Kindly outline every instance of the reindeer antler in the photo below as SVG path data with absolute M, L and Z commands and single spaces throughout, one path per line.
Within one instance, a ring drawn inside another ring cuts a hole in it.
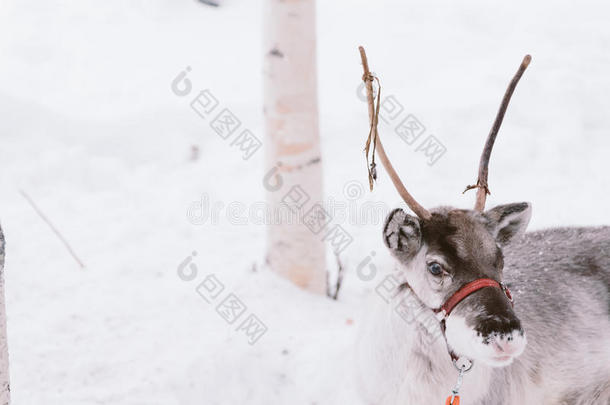
M 374 159 L 376 150 L 381 161 L 399 194 L 414 213 L 421 219 L 427 219 L 431 217 L 430 212 L 420 205 L 407 190 L 393 167 L 386 154 L 379 137 L 377 129 L 379 109 L 379 91 L 378 94 L 376 107 L 373 92 L 373 80 L 379 80 L 372 75 L 369 69 L 368 62 L 364 48 L 360 45 L 359 49 L 364 72 L 363 79 L 366 85 L 369 115 L 371 125 L 366 147 L 367 159 L 368 166 L 368 154 L 371 141 L 373 142 L 373 157 L 371 165 L 369 169 L 369 180 L 372 191 L 373 181 L 376 177 Z
M 507 108 L 512 95 L 521 77 L 531 60 L 531 55 L 526 55 L 521 63 L 518 70 L 513 77 L 505 93 L 498 111 L 493 125 L 489 133 L 480 159 L 478 177 L 476 185 L 471 185 L 467 186 L 463 193 L 474 188 L 478 188 L 476 197 L 475 210 L 482 212 L 484 210 L 487 194 L 491 194 L 488 188 L 488 168 L 491 152 L 498 132 L 503 120 Z

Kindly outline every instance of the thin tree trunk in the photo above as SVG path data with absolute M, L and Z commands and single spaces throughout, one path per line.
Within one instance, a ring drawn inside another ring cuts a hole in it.
M 2 230 L 0 227 L 0 404 L 5 405 L 10 403 L 9 367 L 8 356 L 7 334 L 6 331 L 6 315 L 4 289 L 4 251 L 5 245 Z
M 267 261 L 272 269 L 301 287 L 323 295 L 326 289 L 325 250 L 322 231 L 313 231 L 303 224 L 303 216 L 314 204 L 322 201 L 322 177 L 317 100 L 315 0 L 266 0 L 264 56 L 265 62 L 264 80 L 266 139 L 266 173 L 276 167 L 275 180 L 281 179 L 281 187 L 267 187 L 267 200 L 273 211 L 272 222 L 268 227 L 267 242 Z M 273 217 L 279 212 L 289 210 L 282 205 L 283 200 L 299 214 L 299 220 L 276 222 Z

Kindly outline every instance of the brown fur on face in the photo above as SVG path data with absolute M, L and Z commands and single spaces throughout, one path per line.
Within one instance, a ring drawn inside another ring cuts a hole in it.
M 445 293 L 445 300 L 467 283 L 480 278 L 489 278 L 502 282 L 503 258 L 502 250 L 498 245 L 486 226 L 483 217 L 477 213 L 465 210 L 450 209 L 434 213 L 429 220 L 423 221 L 422 226 L 423 241 L 431 254 L 443 257 L 447 265 L 445 270 L 450 273 L 452 281 L 450 288 Z M 479 291 L 468 297 L 456 308 L 456 312 L 466 318 L 467 324 L 485 337 L 495 334 L 507 333 L 515 329 L 520 330 L 521 326 L 503 292 L 497 289 L 490 288 Z
M 447 264 L 445 271 L 450 273 L 452 280 L 452 290 L 447 292 L 448 296 L 452 294 L 462 285 L 478 278 L 490 278 L 501 282 L 503 263 L 503 256 L 502 251 L 485 225 L 482 217 L 478 214 L 471 211 L 452 209 L 443 209 L 433 213 L 431 219 L 421 222 L 423 242 L 427 245 L 430 253 L 443 257 Z

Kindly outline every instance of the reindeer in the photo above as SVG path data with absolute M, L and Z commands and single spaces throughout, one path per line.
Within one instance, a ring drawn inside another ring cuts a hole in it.
M 369 101 L 371 125 L 367 147 L 373 144 L 393 182 L 414 216 L 397 207 L 387 216 L 381 237 L 394 260 L 401 283 L 389 305 L 377 298 L 377 308 L 371 310 L 371 320 L 359 337 L 358 352 L 360 386 L 369 404 L 425 405 L 429 404 L 498 405 L 610 405 L 610 227 L 557 228 L 525 233 L 532 212 L 531 203 L 509 203 L 485 211 L 489 157 L 511 95 L 531 57 L 526 56 L 506 92 L 481 156 L 477 184 L 466 188 L 478 188 L 474 210 L 443 207 L 428 210 L 419 205 L 400 180 L 388 159 L 378 136 L 372 84 L 366 56 L 361 48 Z M 414 298 L 414 308 L 434 321 L 440 332 L 437 339 L 430 339 L 430 330 L 419 322 L 405 322 L 396 307 L 406 297 Z M 373 162 L 371 178 L 375 176 Z

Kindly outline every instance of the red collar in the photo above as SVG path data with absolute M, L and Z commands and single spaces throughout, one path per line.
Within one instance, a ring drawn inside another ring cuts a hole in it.
M 434 312 L 439 314 L 441 320 L 445 320 L 457 305 L 459 303 L 468 296 L 477 291 L 483 288 L 488 287 L 501 288 L 511 303 L 513 304 L 512 296 L 509 289 L 504 284 L 488 278 L 481 278 L 468 283 L 455 292 L 441 307 L 433 310 Z

